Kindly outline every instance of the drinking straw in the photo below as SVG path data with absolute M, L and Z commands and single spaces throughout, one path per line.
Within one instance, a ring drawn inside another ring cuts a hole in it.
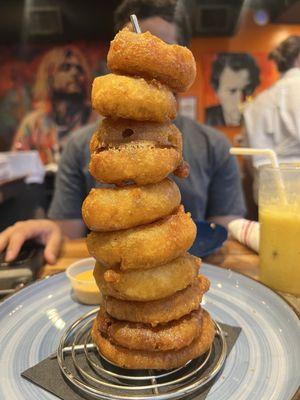
M 230 148 L 230 154 L 235 155 L 260 155 L 264 156 L 270 160 L 271 164 L 274 169 L 278 170 L 278 174 L 276 174 L 276 180 L 278 189 L 278 193 L 281 201 L 285 204 L 287 204 L 287 201 L 285 193 L 285 189 L 280 170 L 278 159 L 276 153 L 271 149 L 259 149 L 249 148 L 237 147 L 234 147 Z

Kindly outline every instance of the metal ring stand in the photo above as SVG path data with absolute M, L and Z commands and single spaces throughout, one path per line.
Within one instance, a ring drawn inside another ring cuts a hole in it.
M 225 361 L 227 352 L 227 346 L 224 334 L 219 325 L 215 321 L 216 335 L 213 345 L 207 353 L 195 360 L 189 361 L 185 366 L 169 371 L 137 370 L 127 370 L 114 365 L 98 353 L 96 346 L 90 346 L 92 341 L 90 331 L 99 307 L 82 316 L 69 327 L 62 336 L 57 352 L 57 358 L 59 366 L 64 377 L 73 389 L 88 399 L 129 400 L 180 399 L 199 391 L 219 373 Z M 70 349 L 71 357 L 67 357 L 66 347 Z

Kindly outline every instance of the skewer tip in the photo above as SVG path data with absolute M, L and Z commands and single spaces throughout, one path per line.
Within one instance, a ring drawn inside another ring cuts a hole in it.
M 141 33 L 141 30 L 139 25 L 138 20 L 135 14 L 131 14 L 130 17 L 131 22 L 134 30 L 136 33 Z

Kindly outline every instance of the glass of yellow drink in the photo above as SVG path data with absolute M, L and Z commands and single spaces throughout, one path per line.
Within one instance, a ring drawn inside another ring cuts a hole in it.
M 270 166 L 264 166 L 260 168 L 259 179 L 259 211 L 260 233 L 260 275 L 261 281 L 274 289 L 293 294 L 300 295 L 300 164 L 283 164 L 278 168 L 274 168 Z

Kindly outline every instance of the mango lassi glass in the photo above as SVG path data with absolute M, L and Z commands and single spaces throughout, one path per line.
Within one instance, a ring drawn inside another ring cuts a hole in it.
M 300 295 L 300 164 L 281 164 L 279 168 L 274 168 L 270 166 L 264 166 L 260 169 L 259 178 L 259 210 L 260 232 L 260 275 L 261 281 L 274 289 L 296 295 Z

